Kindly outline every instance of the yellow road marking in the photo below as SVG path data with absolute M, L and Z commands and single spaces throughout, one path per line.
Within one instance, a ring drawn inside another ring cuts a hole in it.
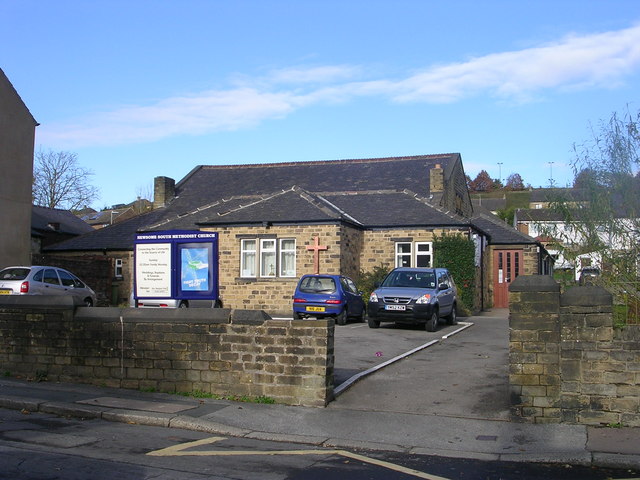
M 328 450 L 315 449 L 307 450 L 281 450 L 267 451 L 263 450 L 211 451 L 201 451 L 187 450 L 192 448 L 215 443 L 227 439 L 224 437 L 211 437 L 200 440 L 181 444 L 147 453 L 150 456 L 166 457 L 173 456 L 217 456 L 221 457 L 228 456 L 271 456 L 294 455 L 338 455 L 373 465 L 378 466 L 426 480 L 450 480 L 446 478 L 429 474 L 388 462 L 353 453 L 345 450 L 336 449 Z
M 353 453 L 348 451 L 340 450 L 339 454 L 350 458 L 385 468 L 402 473 L 403 473 L 427 480 L 449 480 L 444 477 L 428 474 L 423 472 L 398 465 L 388 462 L 368 457 Z
M 185 452 L 186 449 L 214 443 L 226 439 L 225 437 L 211 437 L 205 439 L 176 445 L 163 449 L 150 452 L 146 455 L 153 456 L 179 456 L 192 455 L 207 454 L 211 452 Z

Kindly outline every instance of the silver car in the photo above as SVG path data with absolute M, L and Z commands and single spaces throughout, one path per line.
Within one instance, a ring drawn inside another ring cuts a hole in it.
M 94 306 L 96 302 L 96 295 L 94 291 L 74 275 L 65 269 L 49 266 L 11 266 L 0 271 L 0 296 L 5 295 L 71 295 L 75 305 L 84 306 Z

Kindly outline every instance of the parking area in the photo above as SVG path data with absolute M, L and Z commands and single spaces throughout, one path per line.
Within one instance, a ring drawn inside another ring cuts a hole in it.
M 508 356 L 508 310 L 495 310 L 462 320 L 457 326 L 441 325 L 437 332 L 429 333 L 423 329 L 391 325 L 384 325 L 377 329 L 370 329 L 366 324 L 352 323 L 336 328 L 334 385 L 339 394 L 330 408 L 338 408 L 461 416 L 473 418 L 509 419 Z M 388 361 L 397 356 L 431 342 L 430 346 L 374 372 L 340 391 L 340 385 L 362 372 Z M 451 336 L 467 322 L 473 325 Z
M 338 387 L 355 375 L 389 361 L 398 356 L 436 341 L 468 325 L 468 322 L 460 322 L 459 325 L 449 326 L 442 324 L 436 332 L 427 332 L 423 326 L 408 326 L 385 323 L 378 329 L 370 329 L 366 323 L 349 323 L 343 326 L 336 326 L 335 333 L 335 351 L 334 386 Z

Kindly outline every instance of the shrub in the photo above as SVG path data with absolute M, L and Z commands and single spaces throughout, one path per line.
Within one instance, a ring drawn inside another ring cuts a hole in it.
M 434 266 L 442 268 L 447 268 L 453 277 L 458 289 L 458 298 L 465 310 L 473 312 L 474 308 L 476 270 L 475 263 L 475 245 L 473 241 L 460 234 L 443 234 L 442 236 L 434 238 Z
M 358 290 L 363 292 L 363 299 L 367 302 L 370 295 L 386 276 L 390 272 L 389 268 L 380 265 L 375 267 L 372 272 L 367 272 L 361 271 L 357 280 L 356 283 Z

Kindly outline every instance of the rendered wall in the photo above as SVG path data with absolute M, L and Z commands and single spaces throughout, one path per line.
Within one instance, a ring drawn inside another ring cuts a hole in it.
M 0 268 L 11 265 L 30 264 L 32 192 L 34 142 L 36 122 L 3 72 L 0 69 L 0 171 L 4 172 L 0 177 L 0 225 L 4 225 L 0 237 Z
M 52 297 L 13 297 L 0 303 L 0 370 L 5 374 L 43 380 L 82 383 L 128 389 L 155 389 L 162 392 L 190 392 L 199 391 L 214 394 L 273 398 L 277 403 L 323 407 L 332 399 L 334 358 L 333 321 L 276 321 L 259 311 L 219 309 L 158 310 L 80 307 L 74 310 L 67 298 L 57 297 L 58 305 L 52 305 Z

